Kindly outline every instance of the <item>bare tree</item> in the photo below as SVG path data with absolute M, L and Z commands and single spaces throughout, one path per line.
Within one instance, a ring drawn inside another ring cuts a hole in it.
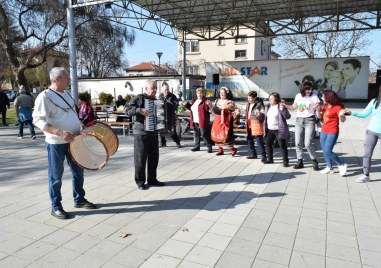
M 92 24 L 81 28 L 78 32 L 77 44 L 80 67 L 79 66 L 81 73 L 84 69 L 89 77 L 101 77 L 117 75 L 122 68 L 127 66 L 127 62 L 122 59 L 124 54 L 123 50 L 126 44 L 131 45 L 134 43 L 135 35 L 133 31 L 129 33 L 126 28 L 118 26 L 112 26 L 102 21 L 97 21 Z
M 67 52 L 67 37 L 66 0 L 0 0 L 0 47 L 5 53 L 7 61 L 19 84 L 27 85 L 27 79 L 25 75 L 25 70 L 35 68 L 45 63 L 47 59 L 47 55 L 48 51 L 55 50 Z M 96 24 L 97 21 L 102 20 L 100 15 L 104 10 L 104 6 L 100 5 L 90 9 L 75 9 L 75 19 L 76 31 L 89 24 Z M 109 54 L 103 54 L 105 58 Z M 113 27 L 108 28 L 113 30 Z
M 275 50 L 285 58 L 303 58 L 305 57 L 310 58 L 333 57 L 348 57 L 354 55 L 358 55 L 369 43 L 367 36 L 369 31 L 365 30 L 357 31 L 346 31 L 340 32 L 334 31 L 335 27 L 335 22 L 331 22 L 319 25 L 315 29 L 327 31 L 326 33 L 316 33 L 282 36 L 273 40 L 276 46 Z M 358 22 L 352 21 L 345 22 L 340 22 L 343 28 L 355 27 Z M 311 24 L 316 22 L 317 18 L 311 18 L 310 20 Z

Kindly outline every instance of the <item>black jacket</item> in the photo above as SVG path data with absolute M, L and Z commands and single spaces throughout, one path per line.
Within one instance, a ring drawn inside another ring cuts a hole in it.
M 130 117 L 134 117 L 134 124 L 133 128 L 134 130 L 134 134 L 147 135 L 153 134 L 157 134 L 158 132 L 145 131 L 144 129 L 144 125 L 145 117 L 140 113 L 144 106 L 145 99 L 152 99 L 151 97 L 146 94 L 140 94 L 132 98 L 131 102 L 125 105 L 125 114 Z
M 176 117 L 176 110 L 178 106 L 179 102 L 177 97 L 172 93 L 170 93 L 166 96 L 165 96 L 161 93 L 159 97 L 160 100 L 164 100 L 166 101 L 166 105 L 167 123 L 167 128 L 172 130 L 175 125 Z
M 8 97 L 4 92 L 5 91 L 0 90 L 0 110 L 5 110 L 8 105 L 8 108 L 10 108 L 10 103 Z

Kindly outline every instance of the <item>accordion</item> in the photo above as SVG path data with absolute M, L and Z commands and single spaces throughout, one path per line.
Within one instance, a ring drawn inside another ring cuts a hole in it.
M 147 131 L 153 131 L 166 132 L 167 130 L 167 122 L 166 105 L 166 101 L 164 100 L 159 100 L 145 99 L 144 108 L 148 111 L 149 115 L 145 118 L 144 125 L 144 130 Z

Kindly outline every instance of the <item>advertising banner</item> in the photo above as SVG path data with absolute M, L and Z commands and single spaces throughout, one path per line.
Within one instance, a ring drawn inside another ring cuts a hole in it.
M 232 90 L 234 97 L 241 98 L 245 98 L 250 90 L 256 90 L 260 97 L 267 97 L 272 92 L 278 92 L 282 98 L 294 98 L 299 91 L 299 84 L 306 80 L 313 81 L 315 92 L 321 94 L 322 90 L 329 89 L 334 90 L 344 99 L 368 99 L 369 56 L 352 58 L 297 59 L 295 60 L 281 60 L 233 62 L 220 62 L 206 63 L 206 87 L 208 92 L 212 92 L 218 87 L 225 86 Z M 213 81 L 213 74 L 219 74 L 219 84 L 217 87 Z

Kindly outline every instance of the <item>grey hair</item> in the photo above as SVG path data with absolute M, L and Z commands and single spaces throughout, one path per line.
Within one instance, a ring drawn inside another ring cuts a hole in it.
M 63 74 L 69 74 L 67 70 L 63 67 L 54 67 L 54 69 L 53 67 L 49 73 L 50 81 L 52 82 L 56 81 L 57 77 L 58 77 Z
M 145 85 L 145 89 L 149 88 L 147 87 L 150 86 L 154 86 L 152 87 L 157 88 L 157 84 L 155 80 L 146 80 Z

